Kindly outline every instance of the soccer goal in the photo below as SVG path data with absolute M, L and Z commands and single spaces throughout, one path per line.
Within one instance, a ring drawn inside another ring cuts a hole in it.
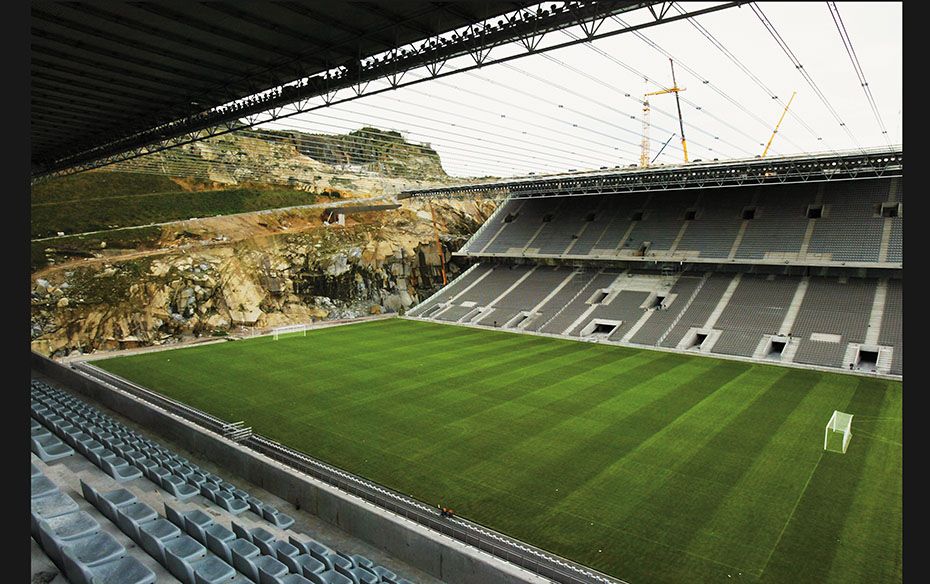
M 825 429 L 824 450 L 846 453 L 851 438 L 851 426 L 853 415 L 835 410 L 827 424 Z
M 303 336 L 306 336 L 306 332 L 310 325 L 308 324 L 299 324 L 297 325 L 291 325 L 277 328 L 272 330 L 273 338 L 274 340 L 278 340 L 280 335 L 290 333 L 303 332 Z

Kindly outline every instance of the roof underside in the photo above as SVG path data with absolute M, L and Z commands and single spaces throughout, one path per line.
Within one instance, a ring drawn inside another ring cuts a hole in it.
M 167 0 L 160 2 L 56 2 L 33 0 L 31 27 L 31 152 L 33 164 L 93 143 L 127 135 L 235 100 L 348 62 L 528 6 L 533 2 L 440 3 L 398 0 L 383 4 L 356 2 L 224 2 L 196 3 L 183 0 Z

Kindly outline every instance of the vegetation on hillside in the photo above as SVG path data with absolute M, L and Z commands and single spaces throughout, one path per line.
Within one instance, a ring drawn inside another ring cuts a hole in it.
M 153 174 L 98 171 L 94 172 L 85 172 L 59 177 L 50 178 L 32 185 L 31 200 L 32 205 L 60 203 L 68 201 L 80 201 L 99 198 L 118 197 L 126 197 L 151 193 L 182 192 L 184 188 L 167 176 Z
M 147 226 L 128 229 L 114 230 L 97 234 L 67 236 L 31 242 L 31 270 L 34 272 L 57 260 L 64 260 L 77 257 L 93 257 L 102 250 L 127 249 L 140 250 L 157 249 L 161 234 L 161 228 L 156 226 Z
M 46 202 L 33 201 L 31 223 L 33 238 L 52 237 L 59 231 L 67 234 L 80 233 L 217 215 L 221 215 L 316 203 L 316 195 L 304 191 L 282 188 L 257 189 L 253 188 L 239 188 L 192 192 L 181 190 L 177 191 L 141 192 L 137 189 L 127 193 L 114 190 L 102 195 L 95 196 L 85 190 L 66 199 Z

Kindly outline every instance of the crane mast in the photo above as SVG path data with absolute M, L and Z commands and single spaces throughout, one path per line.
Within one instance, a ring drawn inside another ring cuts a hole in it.
M 796 94 L 796 90 L 792 95 L 785 107 L 778 122 L 777 123 L 773 132 L 761 156 L 761 159 L 765 157 L 769 149 L 790 106 Z
M 641 146 L 640 167 L 644 168 L 649 166 L 650 160 L 649 119 L 650 107 L 648 97 L 654 95 L 660 95 L 670 93 L 675 93 L 681 136 L 681 140 L 684 156 L 684 162 L 688 162 L 687 144 L 684 133 L 683 122 L 678 94 L 686 89 L 678 87 L 674 71 L 674 65 L 672 59 L 669 59 L 671 67 L 673 83 L 672 87 L 654 92 L 645 93 L 643 103 L 643 134 Z

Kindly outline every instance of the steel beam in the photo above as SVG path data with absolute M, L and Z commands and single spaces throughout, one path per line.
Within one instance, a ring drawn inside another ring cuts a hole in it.
M 519 58 L 531 54 L 552 50 L 744 4 L 738 0 L 671 16 L 666 15 L 667 10 L 653 11 L 657 18 L 646 23 L 598 33 L 548 47 L 538 47 L 538 38 L 547 32 L 586 22 L 591 32 L 596 30 L 597 20 L 616 14 L 650 6 L 659 2 L 634 2 L 582 0 L 566 5 L 570 7 L 551 11 L 541 9 L 535 14 L 519 13 L 508 18 L 496 17 L 497 22 L 472 24 L 461 34 L 454 32 L 446 38 L 427 39 L 396 48 L 376 58 L 366 58 L 267 92 L 260 98 L 240 99 L 237 106 L 214 109 L 101 145 L 87 145 L 79 152 L 57 153 L 52 160 L 37 161 L 33 168 L 33 177 L 56 173 L 68 174 L 125 160 L 139 148 L 157 152 L 157 143 L 168 141 L 172 147 L 191 141 L 173 139 L 207 127 L 218 127 L 257 114 L 256 122 L 249 122 L 238 127 L 247 127 L 391 89 Z M 493 47 L 516 39 L 537 39 L 535 43 L 524 42 L 526 52 L 495 59 L 488 55 Z M 441 66 L 447 59 L 472 54 L 476 64 L 451 71 L 439 71 Z M 403 73 L 420 67 L 427 68 L 430 77 L 403 81 Z M 369 91 L 367 85 L 371 80 L 390 79 L 390 88 Z M 353 95 L 335 100 L 338 91 L 354 87 Z M 309 106 L 309 99 L 324 96 L 324 105 Z M 278 108 L 278 115 L 261 115 L 272 108 Z M 281 106 L 297 104 L 291 111 L 283 112 Z M 213 136 L 228 130 L 207 132 Z

